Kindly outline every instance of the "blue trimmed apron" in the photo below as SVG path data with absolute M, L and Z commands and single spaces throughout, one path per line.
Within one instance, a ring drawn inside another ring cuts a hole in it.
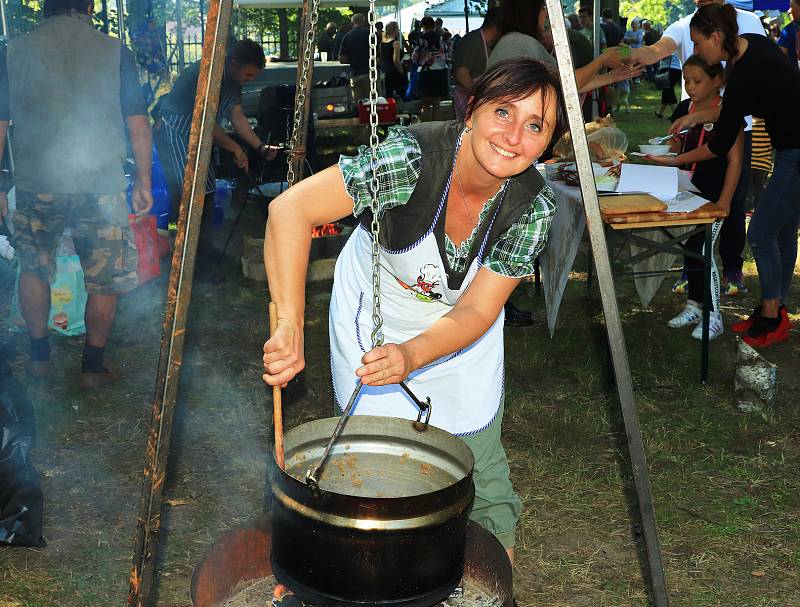
M 481 264 L 491 229 L 491 223 L 476 258 L 470 266 L 460 289 L 448 289 L 447 266 L 441 256 L 434 231 L 439 221 L 444 221 L 444 212 L 452 177 L 452 169 L 432 224 L 417 242 L 402 250 L 394 251 L 381 248 L 381 288 L 384 343 L 402 343 L 420 334 L 452 309 L 472 282 Z M 456 435 L 472 435 L 486 429 L 499 413 L 504 387 L 504 355 L 503 332 L 504 315 L 502 311 L 485 334 L 468 347 L 443 357 L 411 373 L 406 383 L 420 400 L 430 397 L 432 404 L 431 424 Z M 342 411 L 359 379 L 355 374 L 364 353 L 371 349 L 372 313 L 372 234 L 361 225 L 348 240 L 336 263 L 329 322 L 333 387 L 337 405 Z M 378 415 L 416 419 L 419 410 L 397 384 L 385 386 L 364 386 L 354 408 L 354 414 Z M 490 218 L 492 224 L 503 203 L 508 182 L 506 182 L 499 202 Z

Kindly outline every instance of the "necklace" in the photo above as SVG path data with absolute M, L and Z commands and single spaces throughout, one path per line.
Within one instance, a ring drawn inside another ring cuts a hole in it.
M 456 160 L 455 166 L 458 185 L 460 194 L 464 208 L 470 221 L 473 226 L 477 224 L 477 220 L 473 217 L 468 207 L 465 196 L 463 192 L 463 188 L 457 161 Z

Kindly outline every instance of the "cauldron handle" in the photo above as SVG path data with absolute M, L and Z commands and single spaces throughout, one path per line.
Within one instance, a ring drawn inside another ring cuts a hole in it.
M 417 432 L 424 432 L 428 427 L 432 409 L 430 397 L 427 397 L 425 402 L 420 401 L 407 386 L 405 382 L 400 382 L 399 385 L 415 403 L 419 410 L 417 420 L 412 425 Z M 423 415 L 425 415 L 425 419 L 424 424 L 421 420 Z
M 340 436 L 349 417 L 356 400 L 364 384 L 359 381 L 356 386 L 347 404 L 317 465 L 306 473 L 306 483 L 314 497 L 321 498 L 322 494 L 319 484 L 323 470 L 334 445 Z M 412 425 L 417 432 L 424 432 L 428 428 L 432 407 L 429 396 L 424 403 L 418 399 L 408 387 L 405 382 L 399 382 L 400 387 L 409 395 L 419 409 L 417 420 Z M 425 421 L 421 422 L 424 413 Z

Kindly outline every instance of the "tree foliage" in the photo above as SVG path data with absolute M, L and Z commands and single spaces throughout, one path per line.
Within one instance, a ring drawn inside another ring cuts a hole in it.
M 619 0 L 619 17 L 627 17 L 629 21 L 634 18 L 649 19 L 654 25 L 658 24 L 665 27 L 682 17 L 693 12 L 696 8 L 693 0 Z

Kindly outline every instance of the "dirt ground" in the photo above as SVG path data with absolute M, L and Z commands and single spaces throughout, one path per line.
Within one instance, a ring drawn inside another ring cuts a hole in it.
M 733 388 L 736 342 L 729 330 L 711 345 L 711 381 L 699 384 L 699 345 L 687 332 L 670 330 L 665 325 L 682 301 L 664 286 L 649 309 L 640 308 L 629 283 L 619 282 L 618 296 L 646 452 L 671 605 L 683 607 L 786 607 L 800 604 L 800 361 L 800 334 L 763 352 L 778 367 L 779 395 L 771 410 L 747 414 L 737 411 Z M 568 287 L 554 338 L 547 334 L 543 300 L 527 282 L 513 295 L 517 306 L 534 311 L 534 327 L 506 330 L 506 410 L 503 432 L 514 484 L 524 504 L 518 537 L 514 590 L 521 607 L 607 607 L 648 605 L 647 588 L 640 563 L 642 547 L 623 426 L 609 371 L 599 298 L 576 272 Z M 158 359 L 166 275 L 122 299 L 107 362 L 125 372 L 122 382 L 99 391 L 81 392 L 76 385 L 82 338 L 52 338 L 54 371 L 48 383 L 36 385 L 23 377 L 27 338 L 18 334 L 14 372 L 25 382 L 36 411 L 38 439 L 32 458 L 40 472 L 46 501 L 44 526 L 47 548 L 0 548 L 0 607 L 122 605 L 127 592 L 149 414 Z M 263 510 L 272 401 L 260 378 L 260 352 L 266 330 L 266 286 L 242 278 L 236 249 L 224 264 L 228 279 L 218 286 L 194 286 L 164 500 L 154 604 L 167 607 L 188 606 L 192 570 L 220 534 L 253 518 Z M 293 385 L 284 403 L 287 428 L 331 414 L 327 321 L 330 283 L 319 283 L 309 288 L 307 316 L 307 369 L 302 385 Z M 727 327 L 753 307 L 758 287 L 751 262 L 746 267 L 750 295 L 722 302 Z M 264 227 L 258 212 L 250 207 L 243 223 L 245 233 L 258 236 Z M 800 321 L 797 285 L 789 306 L 795 323 Z M 586 268 L 585 249 L 574 267 Z
M 668 586 L 673 605 L 776 606 L 800 604 L 800 544 L 798 466 L 800 415 L 795 395 L 800 387 L 800 342 L 797 337 L 766 352 L 779 367 L 780 393 L 774 408 L 761 414 L 742 414 L 736 410 L 733 394 L 735 340 L 729 332 L 712 344 L 711 380 L 705 386 L 698 383 L 699 343 L 664 326 L 680 301 L 664 287 L 650 309 L 641 309 L 623 284 L 620 301 L 659 526 Z M 641 546 L 635 509 L 630 496 L 631 478 L 615 392 L 610 387 L 598 296 L 576 275 L 568 288 L 556 335 L 551 340 L 546 332 L 542 299 L 525 283 L 514 296 L 518 306 L 533 310 L 537 322 L 532 328 L 507 330 L 507 403 L 504 431 L 514 484 L 524 503 L 515 571 L 515 591 L 521 606 L 644 605 L 648 600 L 636 548 Z M 46 497 L 45 523 L 46 549 L 0 549 L 0 606 L 122 605 L 127 588 L 146 433 L 156 371 L 166 276 L 123 298 L 107 360 L 126 374 L 118 385 L 83 393 L 75 385 L 82 339 L 53 337 L 55 370 L 48 384 L 26 383 L 37 413 L 38 442 L 33 454 Z M 269 392 L 260 382 L 259 353 L 267 327 L 265 285 L 242 279 L 235 261 L 229 260 L 227 281 L 217 286 L 195 285 L 165 495 L 154 605 L 188 606 L 190 577 L 201 556 L 222 532 L 262 512 L 272 404 Z M 330 414 L 331 402 L 327 344 L 327 311 L 330 283 L 320 283 L 308 289 L 308 370 L 302 386 L 295 385 L 286 396 L 286 427 Z M 753 304 L 751 299 L 726 300 L 725 315 L 728 324 Z M 27 340 L 18 335 L 17 375 L 21 378 Z M 262 228 L 254 211 L 246 229 L 254 235 Z

